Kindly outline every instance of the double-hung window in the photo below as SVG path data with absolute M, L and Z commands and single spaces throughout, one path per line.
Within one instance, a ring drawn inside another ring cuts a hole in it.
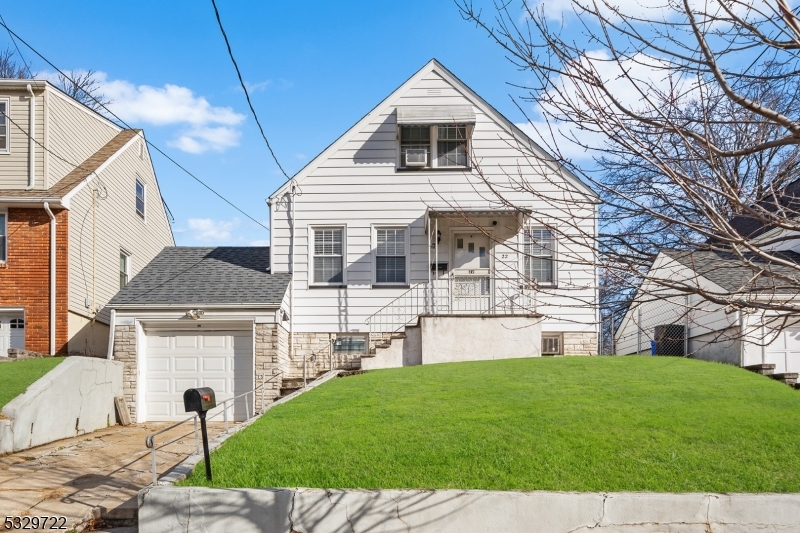
M 3 263 L 7 261 L 7 213 L 0 212 L 0 263 Z
M 313 267 L 314 271 L 313 282 L 319 284 L 342 284 L 344 280 L 343 271 L 344 233 L 343 228 L 320 228 L 312 230 L 314 234 L 313 251 Z
M 406 265 L 406 229 L 394 228 L 378 228 L 376 232 L 376 274 L 375 279 L 377 284 L 407 284 Z
M 524 233 L 524 244 L 523 248 L 524 256 L 524 274 L 530 279 L 542 284 L 553 284 L 555 280 L 554 240 L 550 230 L 529 228 Z
M 130 256 L 124 252 L 120 251 L 119 262 L 119 273 L 120 289 L 124 288 L 128 284 L 129 278 Z
M 469 136 L 472 128 L 466 124 L 454 124 L 424 125 L 400 125 L 400 158 L 399 167 L 404 169 L 437 168 L 467 168 L 469 164 Z
M 10 149 L 9 134 L 9 120 L 7 114 L 9 111 L 10 103 L 10 99 L 0 99 L 0 153 L 9 153 Z
M 143 220 L 145 217 L 145 186 L 143 182 L 138 178 L 135 181 L 136 205 L 136 212 Z

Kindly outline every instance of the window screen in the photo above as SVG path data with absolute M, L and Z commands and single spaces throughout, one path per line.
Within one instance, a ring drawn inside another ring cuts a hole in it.
M 314 230 L 314 283 L 343 283 L 343 229 L 320 229 Z
M 406 149 L 426 149 L 427 153 L 427 166 L 430 166 L 431 131 L 430 126 L 418 126 L 401 126 L 401 167 L 406 167 Z
M 443 125 L 438 127 L 437 162 L 437 167 L 460 166 L 467 166 L 467 128 L 463 125 Z
M 405 231 L 404 229 L 377 229 L 377 236 L 376 259 L 376 283 L 406 283 Z
M 524 272 L 530 278 L 542 283 L 552 283 L 554 280 L 554 269 L 553 238 L 551 232 L 545 229 L 530 229 L 525 232 L 524 239 Z

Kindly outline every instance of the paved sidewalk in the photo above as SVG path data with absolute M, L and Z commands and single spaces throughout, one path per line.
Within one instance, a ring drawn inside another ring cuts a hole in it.
M 93 517 L 92 510 L 96 508 L 105 516 L 120 519 L 131 517 L 136 510 L 136 493 L 152 481 L 150 452 L 145 445 L 145 437 L 171 423 L 148 423 L 124 427 L 116 426 L 78 437 L 0 457 L 0 516 L 66 516 L 68 529 L 80 526 Z M 194 425 L 190 422 L 157 437 L 157 446 L 169 443 L 157 451 L 157 470 L 160 475 L 171 469 L 195 451 Z M 209 423 L 209 441 L 223 432 L 223 423 Z

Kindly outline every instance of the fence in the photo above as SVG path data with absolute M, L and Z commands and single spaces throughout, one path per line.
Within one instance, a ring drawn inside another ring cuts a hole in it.
M 206 416 L 206 420 L 209 421 L 215 417 L 222 415 L 224 420 L 224 433 L 228 433 L 229 429 L 229 408 L 228 403 L 233 402 L 240 398 L 245 398 L 246 420 L 251 419 L 250 412 L 251 403 L 249 399 L 252 394 L 252 404 L 254 412 L 255 410 L 255 400 L 257 391 L 261 390 L 261 398 L 262 412 L 266 405 L 265 400 L 265 389 L 267 384 L 280 377 L 284 373 L 280 372 L 268 379 L 264 379 L 260 385 L 251 390 L 239 395 L 223 400 L 216 408 L 209 411 Z M 190 421 L 194 422 L 195 453 L 199 455 L 203 453 L 200 447 L 199 427 L 198 416 L 196 414 L 149 435 L 145 439 L 146 446 L 150 449 L 152 473 L 152 485 L 156 487 L 158 479 L 156 460 L 156 451 L 172 443 L 166 442 L 157 447 L 156 442 L 156 437 L 184 424 Z
M 689 297 L 685 295 L 658 296 L 652 296 L 642 301 L 634 301 L 624 315 L 608 315 L 603 318 L 601 326 L 602 335 L 601 355 L 627 355 L 636 354 L 649 355 L 689 355 L 690 321 L 692 310 L 689 304 Z

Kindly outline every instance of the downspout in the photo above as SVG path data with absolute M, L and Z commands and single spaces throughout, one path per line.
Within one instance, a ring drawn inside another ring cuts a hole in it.
M 294 183 L 291 188 L 290 203 L 291 201 L 291 232 L 290 253 L 291 257 L 290 264 L 290 306 L 289 329 L 289 354 L 290 360 L 294 360 L 294 330 L 293 326 L 294 320 L 294 286 L 295 242 L 296 236 L 295 203 L 296 189 Z
M 28 183 L 25 190 L 30 190 L 34 188 L 35 184 L 35 140 L 35 96 L 30 84 L 27 84 L 27 90 L 30 96 L 29 109 L 29 154 L 28 177 Z
M 109 336 L 107 358 L 109 360 L 113 360 L 114 339 L 115 329 L 115 324 L 116 312 L 113 308 L 110 312 L 110 318 L 109 325 L 110 329 Z
M 51 210 L 48 202 L 44 202 L 43 206 L 45 210 L 50 218 L 50 318 L 50 323 L 49 327 L 50 333 L 50 355 L 55 355 L 56 347 L 56 341 L 55 337 L 56 329 L 56 322 L 55 318 L 56 308 L 56 227 L 57 223 L 54 215 Z

